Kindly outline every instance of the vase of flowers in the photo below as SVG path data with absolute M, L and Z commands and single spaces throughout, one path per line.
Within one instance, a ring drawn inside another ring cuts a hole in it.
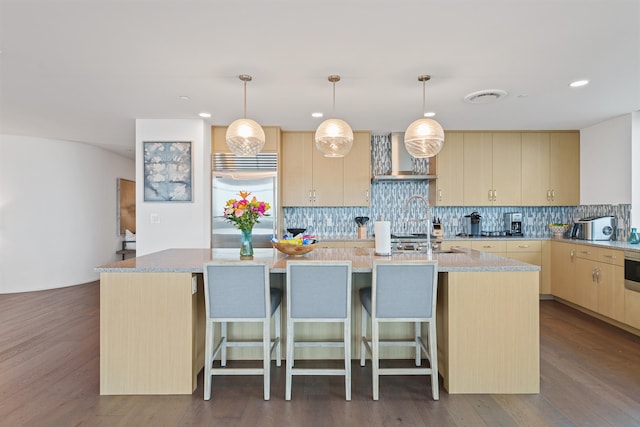
M 257 200 L 255 196 L 249 200 L 250 192 L 239 191 L 240 198 L 228 200 L 225 206 L 224 215 L 225 219 L 235 225 L 241 232 L 240 259 L 252 259 L 254 253 L 252 243 L 252 230 L 255 224 L 259 223 L 259 219 L 264 216 L 269 216 L 266 212 L 270 209 L 270 205 L 265 202 Z

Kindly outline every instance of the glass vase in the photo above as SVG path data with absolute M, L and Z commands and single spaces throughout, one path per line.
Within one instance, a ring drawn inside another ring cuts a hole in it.
M 241 229 L 241 242 L 240 255 L 240 259 L 253 259 L 254 252 L 252 244 L 252 229 Z

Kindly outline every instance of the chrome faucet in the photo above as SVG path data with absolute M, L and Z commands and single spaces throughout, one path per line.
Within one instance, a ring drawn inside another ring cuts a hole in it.
M 417 199 L 423 202 L 425 206 L 425 219 L 409 219 L 406 221 L 413 222 L 427 222 L 427 227 L 428 251 L 430 253 L 432 249 L 431 240 L 430 235 L 431 237 L 430 216 L 430 208 L 429 204 L 428 199 L 423 196 L 418 194 L 415 194 L 408 197 L 405 203 L 404 211 L 409 210 L 409 204 L 413 199 Z

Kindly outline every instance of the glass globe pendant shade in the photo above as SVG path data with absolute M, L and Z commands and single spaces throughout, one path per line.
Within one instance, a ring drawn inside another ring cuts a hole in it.
M 265 134 L 263 129 L 256 121 L 246 118 L 241 118 L 231 123 L 228 128 L 226 134 L 226 143 L 231 151 L 238 156 L 243 157 L 255 157 L 262 149 L 265 143 Z
M 324 120 L 318 127 L 315 134 L 315 144 L 317 149 L 326 157 L 344 157 L 350 152 L 353 142 L 353 132 L 350 126 L 343 120 L 335 118 Z
M 435 120 L 427 118 L 420 118 L 409 125 L 405 132 L 404 139 L 404 143 L 408 153 L 415 158 L 426 158 L 435 156 L 441 149 L 444 143 L 444 131 L 441 125 Z

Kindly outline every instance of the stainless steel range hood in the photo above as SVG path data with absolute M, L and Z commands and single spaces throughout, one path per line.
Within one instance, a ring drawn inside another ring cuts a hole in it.
M 420 174 L 413 171 L 413 163 L 411 155 L 407 151 L 404 145 L 404 132 L 391 132 L 391 170 L 389 174 L 381 175 L 375 175 L 372 177 L 372 181 L 384 181 L 417 180 L 427 180 L 436 179 L 436 175 L 424 174 Z

